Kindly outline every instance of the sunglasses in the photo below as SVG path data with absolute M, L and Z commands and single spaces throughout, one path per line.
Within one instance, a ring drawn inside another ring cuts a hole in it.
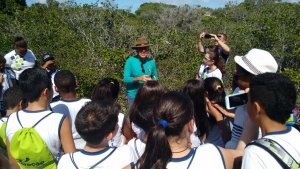
M 145 71 L 143 65 L 145 63 L 141 63 L 141 68 L 143 73 L 145 73 Z

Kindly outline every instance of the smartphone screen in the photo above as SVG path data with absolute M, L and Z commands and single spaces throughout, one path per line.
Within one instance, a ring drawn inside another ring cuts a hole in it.
M 231 108 L 234 107 L 240 106 L 246 104 L 248 100 L 248 98 L 247 93 L 241 93 L 243 94 L 233 95 L 235 96 L 230 96 L 228 97 L 230 106 Z

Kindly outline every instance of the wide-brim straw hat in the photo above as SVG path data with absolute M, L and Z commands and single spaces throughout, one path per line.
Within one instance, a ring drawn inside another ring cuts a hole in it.
M 148 47 L 152 45 L 153 44 L 149 44 L 146 38 L 139 38 L 135 41 L 134 46 L 131 47 L 134 49 L 143 48 L 144 47 Z
M 260 49 L 251 49 L 246 55 L 242 56 L 236 56 L 234 57 L 234 61 L 240 66 L 250 73 L 254 75 L 256 75 L 269 72 L 272 73 L 276 73 L 278 69 L 278 65 L 274 57 L 267 51 Z

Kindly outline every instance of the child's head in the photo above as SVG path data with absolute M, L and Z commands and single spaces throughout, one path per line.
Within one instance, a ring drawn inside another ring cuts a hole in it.
M 67 70 L 62 70 L 58 72 L 57 72 L 54 78 L 54 82 L 57 90 L 59 93 L 68 93 L 75 92 L 76 86 L 77 88 L 76 78 L 74 74 L 71 71 Z
M 168 92 L 162 96 L 157 106 L 154 110 L 154 118 L 155 127 L 150 131 L 147 142 L 144 154 L 142 156 L 139 160 L 138 163 L 139 168 L 143 168 L 147 169 L 156 166 L 155 168 L 166 168 L 167 163 L 169 162 L 172 156 L 172 152 L 170 147 L 170 143 L 177 142 L 186 143 L 188 148 L 188 144 L 190 135 L 193 131 L 193 119 L 194 117 L 193 104 L 190 98 L 186 94 L 178 92 Z
M 258 108 L 262 109 L 269 118 L 274 121 L 284 124 L 289 118 L 292 111 L 295 106 L 297 94 L 295 87 L 293 83 L 290 79 L 280 74 L 272 73 L 266 73 L 257 76 L 253 78 L 250 84 L 250 88 L 249 97 L 247 105 L 247 108 L 249 116 L 255 123 L 257 120 L 255 116 L 259 110 Z
M 151 81 L 147 81 L 139 88 L 134 101 L 131 107 L 129 112 L 130 118 L 130 120 L 134 119 L 135 113 L 138 106 L 142 101 L 149 102 L 155 102 L 161 98 L 161 97 L 165 92 L 164 88 L 163 87 L 159 82 L 154 80 L 149 80 Z
M 17 110 L 15 111 L 21 110 L 21 103 L 23 98 L 23 94 L 21 89 L 17 86 L 15 86 L 6 90 L 3 95 L 3 100 L 6 107 L 6 110 Z
M 216 103 L 222 106 L 225 106 L 225 95 L 224 87 L 222 82 L 219 78 L 213 77 L 209 77 L 204 80 L 205 91 L 206 90 L 208 98 L 211 102 Z
M 201 136 L 199 137 L 203 136 L 203 134 L 207 133 L 208 127 L 206 110 L 205 109 L 205 94 L 204 81 L 200 80 L 192 79 L 186 82 L 184 87 L 183 92 L 187 94 L 192 100 L 194 105 L 194 109 L 195 115 L 194 113 L 195 119 L 195 121 L 197 129 L 197 135 Z
M 48 74 L 47 71 L 41 68 L 31 68 L 24 70 L 20 75 L 18 83 L 19 83 L 19 86 L 23 93 L 24 99 L 28 102 L 34 102 L 39 100 L 41 96 L 45 96 L 46 97 L 48 103 L 52 98 L 53 93 L 52 88 L 52 84 L 51 79 Z
M 116 79 L 110 78 L 105 78 L 99 81 L 99 82 L 94 89 L 91 98 L 93 100 L 106 100 L 106 99 L 115 101 L 118 97 L 119 92 L 120 88 L 120 84 L 119 83 Z
M 267 51 L 259 49 L 251 49 L 246 55 L 242 56 L 236 56 L 235 55 L 234 60 L 236 64 L 236 73 L 235 77 L 237 78 L 237 83 L 240 89 L 244 90 L 249 87 L 251 79 L 256 75 L 268 72 L 272 73 L 276 73 L 278 68 L 278 65 L 276 61 L 272 55 Z
M 86 104 L 78 113 L 75 120 L 75 125 L 76 129 L 80 135 L 87 143 L 88 144 L 94 145 L 98 145 L 104 141 L 104 140 L 108 142 L 110 140 L 111 140 L 115 133 L 117 129 L 118 115 L 119 111 L 118 107 L 114 102 L 110 101 L 100 101 L 96 100 L 98 101 L 92 101 Z
M 203 63 L 208 66 L 210 66 L 215 65 L 224 75 L 225 73 L 225 65 L 224 60 L 220 57 L 218 49 L 218 47 L 214 45 L 215 46 L 209 46 L 206 50 L 203 60 Z

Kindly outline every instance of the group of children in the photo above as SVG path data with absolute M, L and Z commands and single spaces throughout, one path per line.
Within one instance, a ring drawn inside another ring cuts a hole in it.
M 277 73 L 277 64 L 273 57 L 262 50 L 254 49 L 244 56 L 234 58 L 237 65 L 238 87 L 237 92 L 242 90 L 248 92 L 248 104 L 237 108 L 234 113 L 226 111 L 223 107 L 225 94 L 223 83 L 218 77 L 209 77 L 204 80 L 191 79 L 185 82 L 184 86 L 181 90 L 167 92 L 157 79 L 146 81 L 139 89 L 129 111 L 129 119 L 121 112 L 117 100 L 120 88 L 119 82 L 112 78 L 104 78 L 95 86 L 90 99 L 76 98 L 76 88 L 78 83 L 73 73 L 68 70 L 59 70 L 54 77 L 55 90 L 59 93 L 61 100 L 51 103 L 53 92 L 51 80 L 46 70 L 39 68 L 29 68 L 22 72 L 19 77 L 18 86 L 8 89 L 4 94 L 3 99 L 7 107 L 7 117 L 2 117 L 0 124 L 0 130 L 2 153 L 8 156 L 10 168 L 56 168 L 60 169 L 73 168 L 139 168 L 143 169 L 160 168 L 178 169 L 187 168 L 233 168 L 238 166 L 244 168 L 278 168 L 299 167 L 300 155 L 300 133 L 292 127 L 287 127 L 285 123 L 295 105 L 297 95 L 294 84 L 287 78 Z M 285 150 L 291 165 L 287 167 L 284 160 L 282 161 L 268 151 L 268 145 L 261 149 L 267 141 L 276 146 L 283 147 L 277 149 L 282 155 Z M 246 144 L 257 137 L 248 137 L 257 131 L 259 126 L 262 137 L 259 142 L 252 142 L 246 147 L 241 165 L 236 165 L 236 160 L 243 155 L 241 139 L 246 139 Z M 256 63 L 257 59 L 266 60 Z

